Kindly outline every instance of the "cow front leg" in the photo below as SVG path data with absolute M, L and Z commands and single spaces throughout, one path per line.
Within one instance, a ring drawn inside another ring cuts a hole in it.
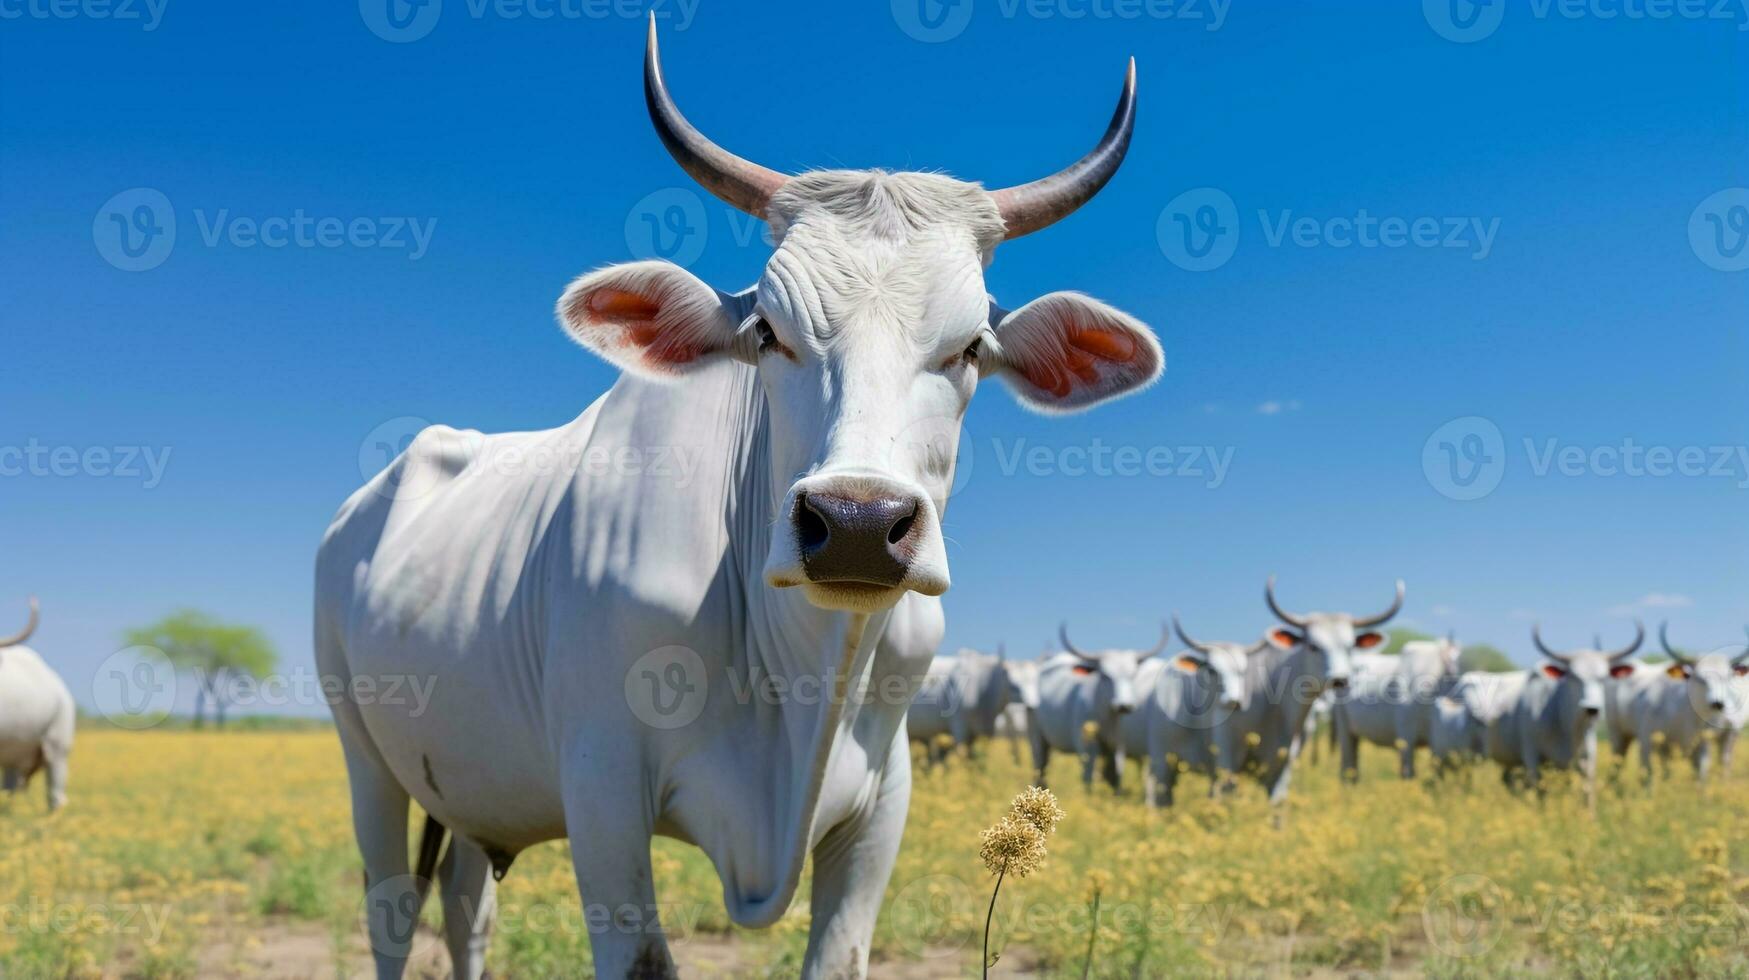
M 835 827 L 814 847 L 810 934 L 801 975 L 806 980 L 858 980 L 866 976 L 870 946 L 885 890 L 898 852 L 908 808 L 911 786 L 908 755 L 891 751 L 875 801 L 863 816 Z
M 651 861 L 652 819 L 632 801 L 643 798 L 639 791 L 606 785 L 609 780 L 580 778 L 565 788 L 566 825 L 596 977 L 633 980 L 667 980 L 678 976 L 658 914 Z
M 452 838 L 447 853 L 438 870 L 442 891 L 443 926 L 455 980 L 478 980 L 483 975 L 495 909 L 495 887 L 491 862 L 480 846 L 460 836 Z

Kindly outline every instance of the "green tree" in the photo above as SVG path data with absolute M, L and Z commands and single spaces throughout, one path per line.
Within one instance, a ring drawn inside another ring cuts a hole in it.
M 1518 669 L 1517 665 L 1503 652 L 1497 648 L 1487 644 L 1473 644 L 1463 648 L 1459 660 L 1460 671 L 1510 672 Z
M 1410 642 L 1433 640 L 1433 636 L 1410 629 L 1404 628 L 1395 628 L 1387 631 L 1387 644 L 1378 652 L 1388 655 L 1399 654 L 1404 646 Z
M 149 646 L 160 650 L 177 669 L 193 675 L 197 683 L 194 727 L 203 727 L 208 700 L 212 703 L 217 726 L 223 729 L 232 685 L 243 679 L 258 680 L 270 673 L 278 663 L 278 654 L 263 633 L 253 627 L 222 623 L 198 611 L 183 610 L 148 626 L 126 631 L 124 642 L 131 646 Z

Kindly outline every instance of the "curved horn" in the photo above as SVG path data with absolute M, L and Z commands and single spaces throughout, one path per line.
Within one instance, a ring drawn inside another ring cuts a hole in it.
M 1383 624 L 1395 616 L 1401 609 L 1404 602 L 1406 589 L 1404 581 L 1400 579 L 1396 583 L 1396 591 L 1393 603 L 1385 612 L 1372 617 L 1355 620 L 1354 625 L 1358 628 L 1368 628 Z
M 1078 649 L 1069 639 L 1066 630 L 1066 622 L 1061 622 L 1059 628 L 1059 639 L 1065 650 L 1085 660 L 1095 660 L 1096 658 Z
M 1547 646 L 1540 636 L 1540 625 L 1533 625 L 1531 631 L 1533 642 L 1536 647 L 1544 656 L 1561 664 L 1566 665 L 1570 663 L 1570 656 L 1558 653 Z
M 1271 611 L 1280 619 L 1287 624 L 1303 629 L 1307 626 L 1307 620 L 1285 611 L 1278 603 L 1273 592 L 1275 576 L 1271 575 L 1266 584 L 1266 601 Z
M 29 620 L 24 629 L 18 633 L 6 638 L 0 638 L 0 649 L 24 643 L 32 636 L 39 624 L 39 606 L 37 598 L 33 596 L 29 598 Z
M 748 214 L 762 218 L 771 197 L 787 178 L 783 175 L 730 153 L 709 140 L 685 119 L 666 89 L 660 65 L 655 18 L 653 11 L 649 25 L 644 71 L 645 98 L 650 117 L 662 142 L 679 165 L 701 185 L 719 199 Z
M 1629 646 L 1613 652 L 1606 652 L 1606 656 L 1609 661 L 1614 662 L 1627 658 L 1636 652 L 1644 642 L 1646 632 L 1643 622 L 1636 620 L 1636 638 Z
M 1198 642 L 1186 634 L 1182 627 L 1177 614 L 1172 616 L 1172 625 L 1180 640 L 1188 647 L 1195 651 L 1205 654 L 1211 653 L 1208 645 Z
M 1172 634 L 1171 628 L 1163 620 L 1162 625 L 1162 634 L 1156 646 L 1146 652 L 1142 653 L 1138 659 L 1144 660 L 1159 654 L 1166 649 Z
M 1097 194 L 1119 168 L 1130 145 L 1135 119 L 1135 62 L 1133 56 L 1129 62 L 1122 91 L 1107 130 L 1097 145 L 1081 159 L 1055 174 L 1024 184 L 992 191 L 992 195 L 1006 225 L 1006 241 L 1044 228 L 1069 215 Z
M 1693 667 L 1694 661 L 1677 650 L 1670 644 L 1667 633 L 1668 621 L 1663 621 L 1660 626 L 1659 633 L 1659 640 L 1664 652 L 1673 660 L 1680 664 Z

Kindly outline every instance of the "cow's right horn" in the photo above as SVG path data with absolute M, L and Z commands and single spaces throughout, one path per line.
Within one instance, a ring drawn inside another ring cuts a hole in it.
M 1400 578 L 1396 583 L 1396 591 L 1392 605 L 1384 612 L 1375 616 L 1355 620 L 1354 625 L 1358 628 L 1368 628 L 1380 625 L 1394 617 L 1401 609 L 1404 602 L 1406 589 L 1404 582 Z
M 649 24 L 644 71 L 644 84 L 647 108 L 658 135 L 678 164 L 702 186 L 724 202 L 753 216 L 763 218 L 771 197 L 787 180 L 784 175 L 730 153 L 708 139 L 685 119 L 666 89 L 660 65 L 655 17 L 653 10 Z
M 1544 656 L 1561 664 L 1565 665 L 1570 663 L 1570 655 L 1558 653 L 1547 646 L 1540 635 L 1540 625 L 1533 624 L 1531 631 L 1533 642 L 1536 647 Z
M 1612 652 L 1605 650 L 1605 655 L 1609 661 L 1614 662 L 1622 660 L 1630 656 L 1638 650 L 1644 641 L 1646 633 L 1643 622 L 1636 621 L 1636 638 L 1628 646 Z
M 39 624 L 39 606 L 37 598 L 33 596 L 29 598 L 29 622 L 22 631 L 12 636 L 0 639 L 0 648 L 19 645 L 27 641 L 33 634 Z

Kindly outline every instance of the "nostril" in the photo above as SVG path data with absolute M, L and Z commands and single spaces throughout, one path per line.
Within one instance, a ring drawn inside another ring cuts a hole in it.
M 914 525 L 918 513 L 914 505 L 912 510 L 898 521 L 890 528 L 886 540 L 891 545 L 896 545 L 908 535 Z
M 805 552 L 816 551 L 825 545 L 830 534 L 829 528 L 824 518 L 816 511 L 813 502 L 804 494 L 798 502 L 796 521 L 800 547 Z

